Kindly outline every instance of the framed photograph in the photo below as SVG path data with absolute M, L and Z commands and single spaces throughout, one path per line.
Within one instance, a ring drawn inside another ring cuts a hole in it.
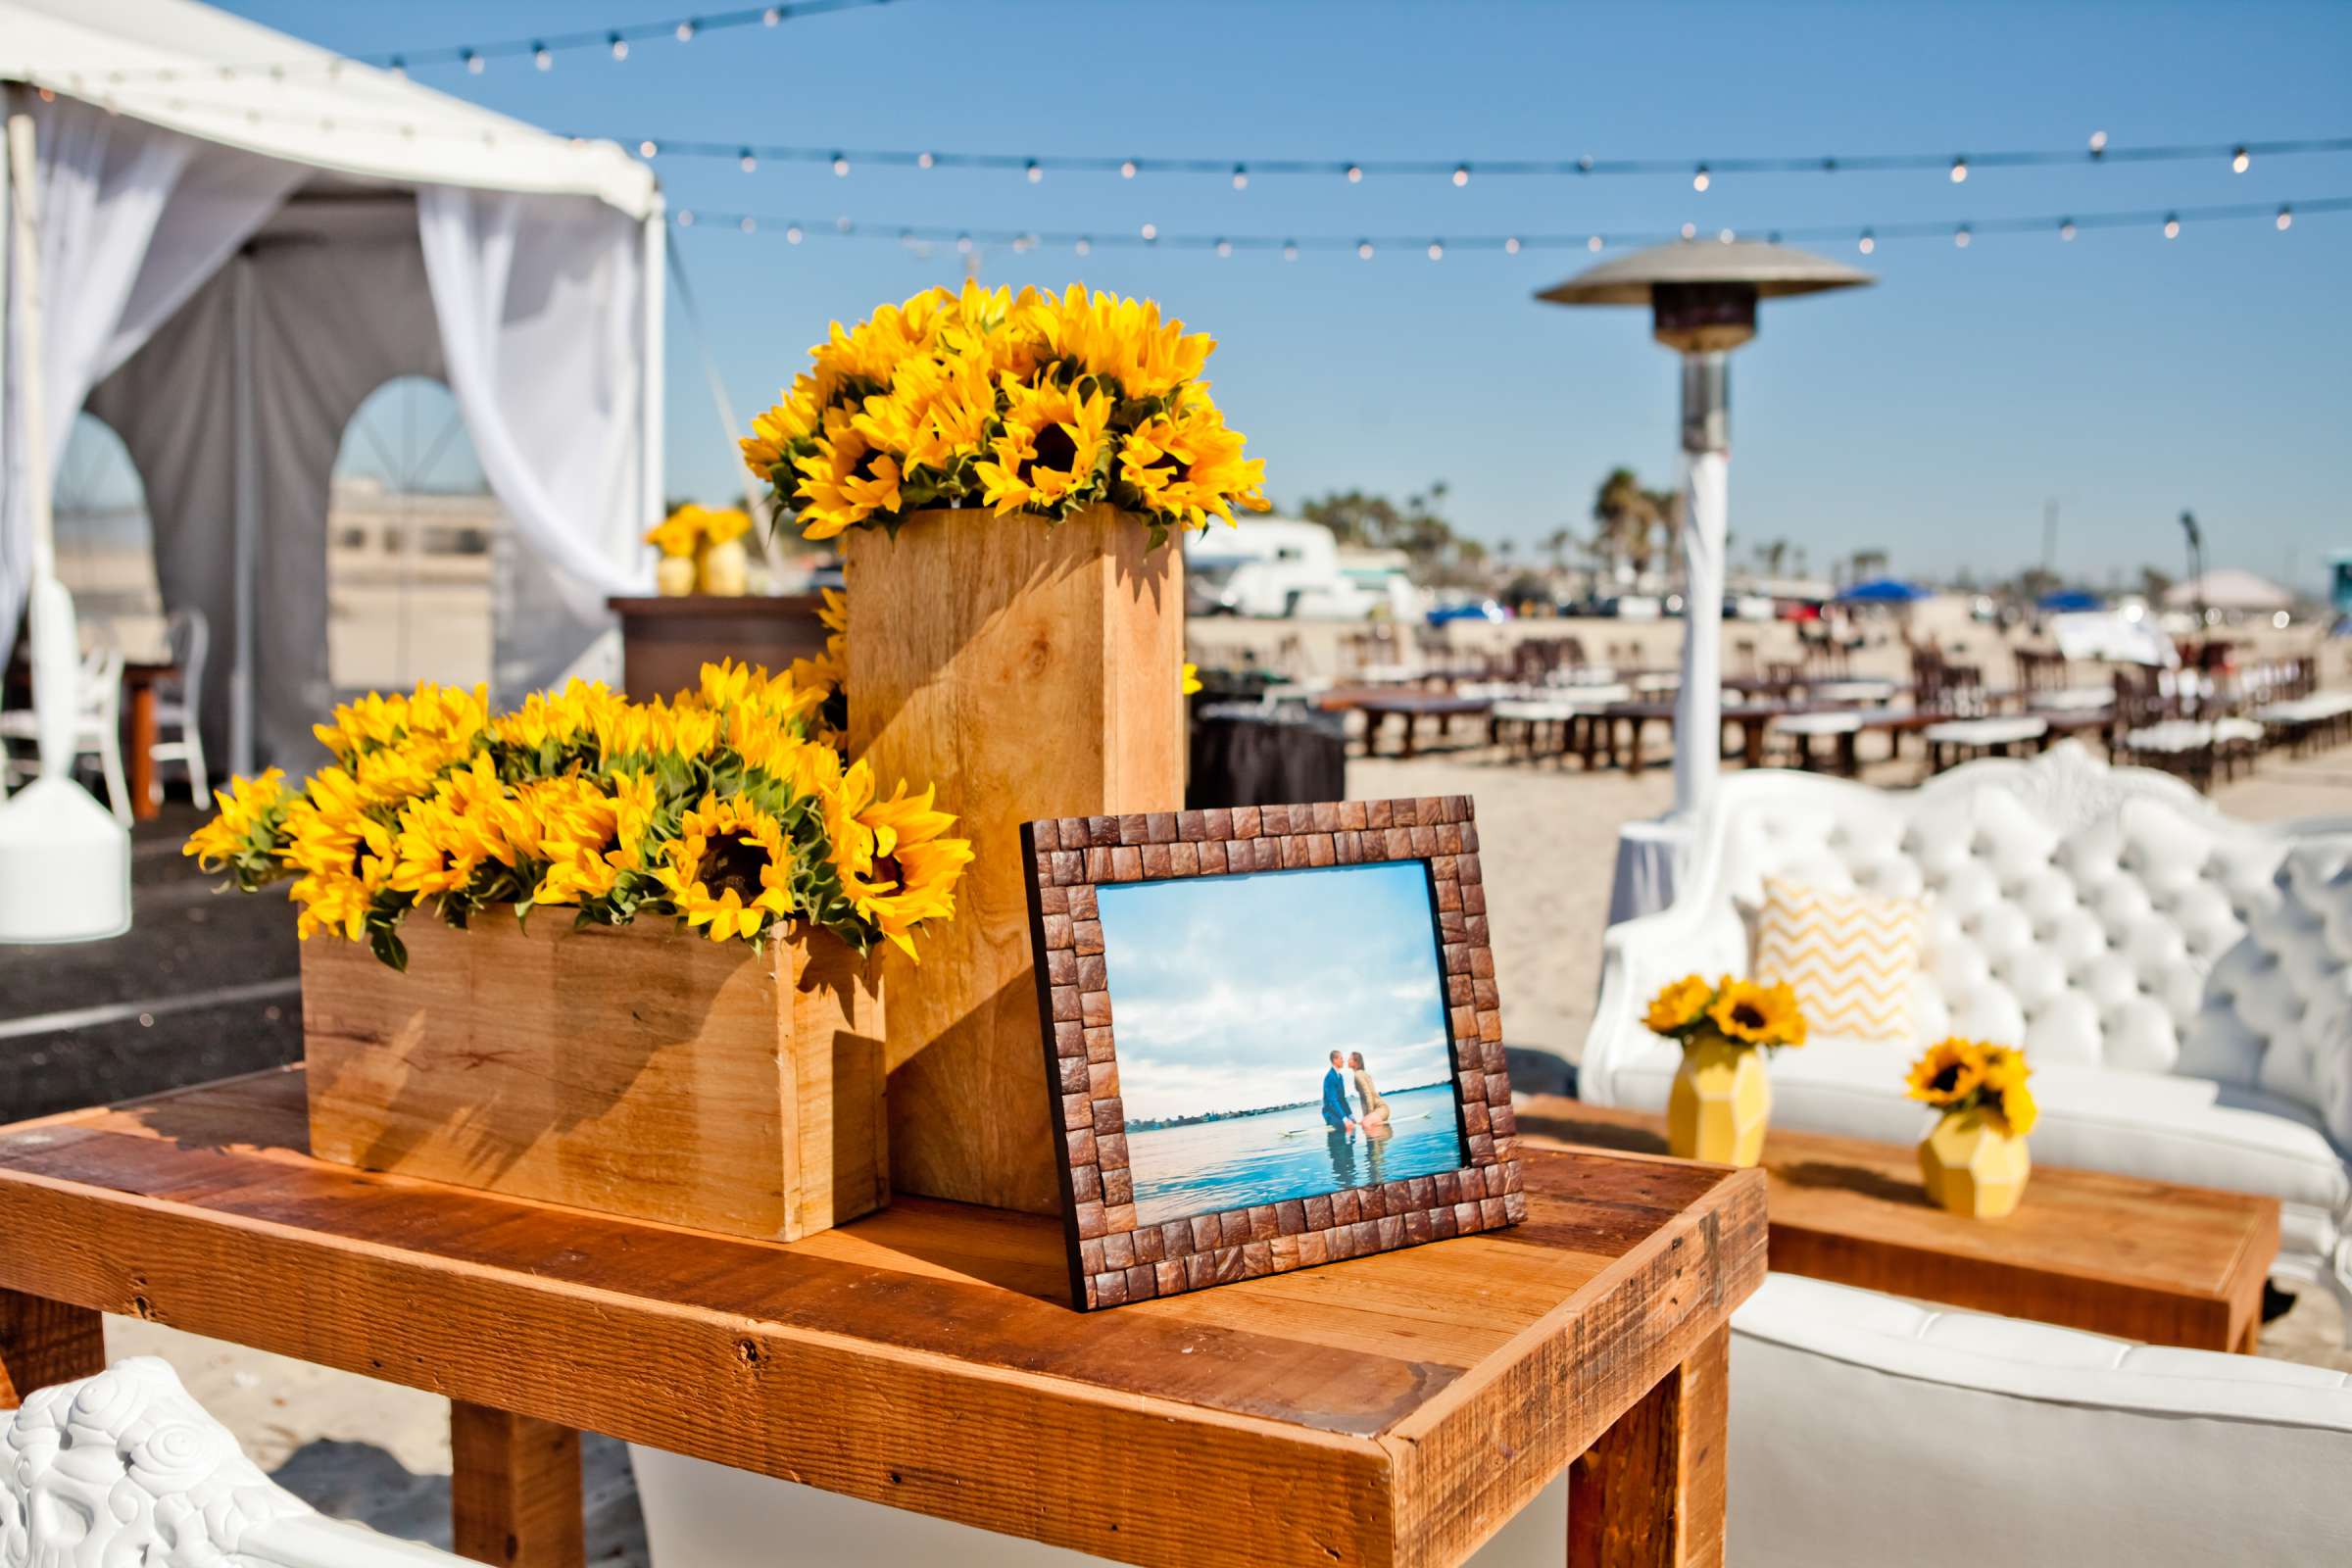
M 1514 1224 L 1525 1216 L 1472 804 L 1459 796 L 1041 820 L 1023 825 L 1037 986 L 1063 1189 L 1074 1305 L 1092 1310 Z

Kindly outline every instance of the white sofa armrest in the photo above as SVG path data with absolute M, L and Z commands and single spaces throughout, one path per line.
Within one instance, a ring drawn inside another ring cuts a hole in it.
M 1619 1103 L 1614 1082 L 1617 1071 L 1659 1045 L 1641 1020 L 1649 999 L 1667 983 L 1689 973 L 1745 975 L 1747 964 L 1745 926 L 1728 902 L 1700 901 L 1688 890 L 1668 908 L 1612 926 L 1604 935 L 1601 978 L 1593 1024 L 1579 1065 L 1579 1095 L 1594 1103 Z

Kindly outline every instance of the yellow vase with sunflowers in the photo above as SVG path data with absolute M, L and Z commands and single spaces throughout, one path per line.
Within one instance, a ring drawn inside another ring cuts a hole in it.
M 1804 1044 L 1807 1025 L 1788 985 L 1765 986 L 1726 976 L 1712 983 L 1695 974 L 1670 984 L 1654 998 L 1644 1018 L 1647 1028 L 1682 1045 L 1683 1061 L 1674 1078 L 1668 1103 L 1668 1148 L 1676 1157 L 1750 1167 L 1760 1161 L 1769 1122 L 1772 1092 L 1762 1054 Z
M 1952 1038 L 1934 1046 L 1914 1063 L 1909 1076 L 1909 1097 L 1941 1109 L 1940 1118 L 1919 1149 L 1923 1182 L 1930 1200 L 1952 1213 L 1974 1218 L 2001 1218 L 2014 1211 L 2022 1199 L 2032 1169 L 2026 1138 L 2038 1114 L 2026 1079 L 2031 1075 L 2022 1051 Z

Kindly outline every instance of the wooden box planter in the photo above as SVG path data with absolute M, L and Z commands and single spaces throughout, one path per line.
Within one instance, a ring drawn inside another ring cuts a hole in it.
M 977 853 L 958 889 L 956 919 L 925 929 L 919 968 L 887 954 L 889 1109 L 895 1190 L 1050 1214 L 1059 1210 L 1054 1132 L 1039 1042 L 1018 825 L 1025 819 L 1175 810 L 1184 801 L 1183 563 L 1177 542 L 1151 551 L 1142 521 L 1101 507 L 1049 528 L 1036 518 L 961 511 L 913 514 L 895 535 L 859 529 L 843 536 L 850 602 L 849 673 L 851 750 L 870 760 L 881 788 L 932 778 Z
M 364 945 L 316 938 L 302 946 L 303 1014 L 313 1153 L 342 1163 L 696 1229 L 792 1241 L 880 1207 L 889 1198 L 880 1015 L 867 963 L 830 936 L 771 941 L 763 952 L 678 934 L 668 921 L 574 931 L 567 910 L 540 909 L 524 929 L 503 914 L 459 932 L 421 915 L 402 925 L 411 959 L 406 974 L 382 966 Z

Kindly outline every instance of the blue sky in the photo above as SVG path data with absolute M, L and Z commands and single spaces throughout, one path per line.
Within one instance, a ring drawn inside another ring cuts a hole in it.
M 586 50 L 540 74 L 524 60 L 418 69 L 416 78 L 539 123 L 576 133 L 1011 152 L 1362 157 L 1708 156 L 2074 148 L 2102 128 L 2117 146 L 2352 133 L 2352 5 L 1617 5 L 903 0 L 897 5 L 634 48 L 625 64 Z M 2352 441 L 2345 441 L 2352 214 L 2189 227 L 2170 243 L 2153 230 L 1884 242 L 1866 261 L 1847 242 L 1820 247 L 1882 274 L 1877 289 L 1767 308 L 1760 339 L 1736 362 L 1733 548 L 1786 536 L 1820 563 L 1860 546 L 1887 548 L 1898 570 L 2005 572 L 2039 557 L 2044 499 L 2060 503 L 2060 568 L 2097 583 L 2147 561 L 2178 570 L 2180 510 L 2197 511 L 2217 560 L 2317 587 L 2324 553 L 2352 546 Z M 1532 303 L 1531 292 L 1584 266 L 1583 253 L 1473 254 L 1354 256 L 989 250 L 979 260 L 989 282 L 1094 285 L 1149 296 L 1221 341 L 1210 374 L 1280 501 L 1345 486 L 1398 494 L 1443 478 L 1458 526 L 1527 544 L 1586 516 L 1601 473 L 1624 462 L 1663 484 L 1674 461 L 1674 369 L 1637 311 L 1570 312 Z M 1261 174 L 1237 193 L 1222 176 L 932 172 L 658 161 L 672 205 L 798 216 L 809 241 L 695 227 L 680 237 L 725 382 L 746 416 L 789 376 L 827 323 L 962 273 L 954 249 L 815 238 L 837 219 L 1120 230 L 1417 234 L 1891 222 L 2352 195 L 2352 154 L 2226 163 L 1981 170 L 1956 187 L 1940 172 L 1721 176 L 1700 196 L 1687 177 L 1369 179 Z M 682 7 L 643 0 L 372 5 L 233 0 L 230 9 L 354 53 L 661 20 Z M 671 490 L 716 499 L 733 489 L 732 461 L 675 309 L 668 370 Z
M 1318 1097 L 1330 1050 L 1360 1051 L 1383 1093 L 1445 1081 L 1450 1065 L 1426 870 L 1416 861 L 1103 887 L 1100 893 L 1122 1095 L 1130 1117 L 1140 1120 L 1293 1103 Z

